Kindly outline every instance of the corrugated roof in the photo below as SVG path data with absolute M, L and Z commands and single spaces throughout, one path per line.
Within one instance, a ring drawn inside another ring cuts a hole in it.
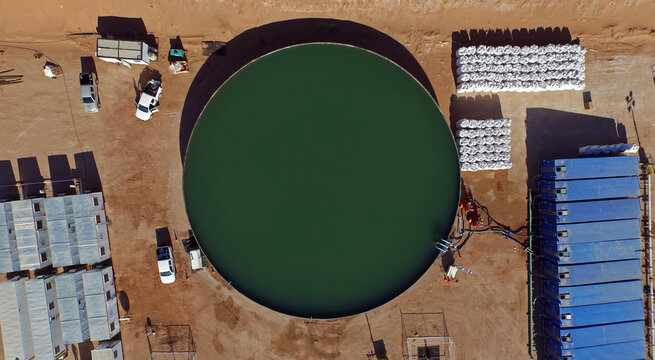
M 80 320 L 80 309 L 81 305 L 76 297 L 72 297 L 68 298 L 59 298 L 57 299 L 60 318 L 62 321 L 67 320 Z
M 85 296 L 91 295 L 100 294 L 104 296 L 103 282 L 101 270 L 97 269 L 88 271 L 84 272 L 82 276 L 83 279 L 84 291 Z
M 83 342 L 89 339 L 89 334 L 88 327 L 81 328 L 81 321 L 73 320 L 61 320 L 62 339 L 64 344 L 74 344 Z
M 58 306 L 61 321 L 62 337 L 65 344 L 79 343 L 89 339 L 89 333 L 87 319 L 85 311 L 85 301 L 83 291 L 83 287 L 82 272 L 75 272 L 62 274 L 55 277 Z
M 0 224 L 7 224 L 5 223 L 9 220 L 12 220 L 7 218 L 6 209 L 7 206 L 10 206 L 9 203 L 0 203 Z
M 28 304 L 34 349 L 36 359 L 45 360 L 54 359 L 54 346 L 53 342 L 50 318 L 48 308 L 49 301 L 54 301 L 46 298 L 45 283 L 43 279 L 32 279 L 25 282 L 27 294 Z
M 109 322 L 106 302 L 102 284 L 102 273 L 98 270 L 94 270 L 83 273 L 83 277 L 86 306 L 86 312 L 88 320 L 89 332 L 91 340 L 105 340 L 110 338 Z
M 86 304 L 86 313 L 88 318 L 90 338 L 95 341 L 100 340 L 105 340 L 110 338 L 119 331 L 117 300 L 115 296 L 106 301 L 105 288 L 114 286 L 110 282 L 105 286 L 103 276 L 103 272 L 111 271 L 111 267 L 107 267 L 101 270 L 97 269 L 83 273 L 83 279 Z M 113 321 L 115 329 L 110 333 L 110 325 Z M 115 290 L 110 292 L 114 294 Z
M 80 262 L 86 264 L 93 264 L 99 262 L 100 257 L 99 254 L 98 246 L 94 244 L 80 244 L 78 247 Z
M 113 48 L 113 47 L 117 48 L 118 46 L 118 40 L 110 39 L 99 38 L 98 37 L 97 42 L 98 47 L 102 47 Z
M 15 222 L 21 219 L 26 219 L 31 222 L 33 218 L 33 213 L 32 202 L 31 200 L 20 200 L 11 202 L 13 217 L 14 222 Z
M 82 271 L 76 272 L 71 272 L 60 274 L 55 277 L 56 292 L 57 298 L 76 297 L 83 294 L 82 285 L 83 287 L 82 278 Z
M 2 328 L 2 334 L 4 353 L 5 359 L 28 359 L 34 356 L 34 350 L 32 340 L 26 294 L 24 283 L 25 279 L 20 280 L 0 282 L 0 321 Z
M 20 265 L 14 237 L 9 233 L 9 229 L 6 222 L 0 222 L 0 273 L 6 273 L 20 270 Z M 0 205 L 0 213 L 4 212 L 2 207 Z
M 120 43 L 120 49 L 139 50 L 142 48 L 142 42 L 138 41 L 129 41 L 121 40 Z
M 106 318 L 108 314 L 107 311 L 107 306 L 105 300 L 105 294 L 94 294 L 92 295 L 85 295 L 87 315 L 89 319 L 98 317 L 102 317 Z
M 10 247 L 9 229 L 6 224 L 7 223 L 0 223 L 0 250 L 6 249 L 10 249 L 11 245 Z
M 55 267 L 67 266 L 79 264 L 95 264 L 109 257 L 110 251 L 108 243 L 106 225 L 102 211 L 105 205 L 101 192 L 31 200 L 21 200 L 0 204 L 0 272 L 37 269 L 51 263 Z M 35 201 L 40 203 L 40 211 L 34 212 Z M 47 259 L 42 261 L 41 252 L 47 252 Z M 41 231 L 36 226 L 39 221 L 43 222 Z M 97 224 L 96 216 L 100 216 L 101 224 Z M 104 252 L 101 256 L 100 247 L 105 247 Z
M 76 235 L 78 243 L 86 243 L 90 242 L 93 243 L 97 243 L 97 236 L 95 216 L 89 217 L 76 217 L 75 220 Z
M 55 220 L 51 220 L 48 217 L 47 225 L 47 229 L 51 252 L 52 263 L 54 267 L 74 265 L 79 263 L 79 258 L 78 253 L 73 245 L 72 237 L 69 231 L 68 223 L 65 219 Z
M 141 52 L 142 51 L 138 50 L 119 49 L 119 57 L 125 59 L 141 59 Z
M 44 199 L 44 206 L 46 215 L 48 220 L 66 220 L 66 206 L 64 197 L 54 197 L 52 198 L 48 198 Z
M 52 267 L 60 267 L 64 266 L 75 265 L 79 263 L 79 261 L 73 261 L 73 249 L 67 242 L 62 244 L 51 244 L 50 248 L 51 252 L 52 260 Z
M 89 331 L 90 339 L 94 341 L 105 340 L 111 338 L 109 328 L 108 322 L 106 317 L 98 317 L 94 318 L 88 318 L 89 327 Z
M 20 269 L 38 269 L 40 266 L 40 262 L 38 249 L 35 247 L 28 247 L 24 248 L 18 248 L 18 255 L 20 263 Z
M 91 351 L 92 360 L 108 360 L 123 359 L 122 348 L 122 344 L 120 340 L 116 340 L 114 341 L 105 341 L 99 344 L 96 348 Z M 113 353 L 116 350 L 118 357 L 114 357 Z
M 8 203 L 0 203 L 0 272 L 4 273 L 16 271 L 20 270 L 20 265 L 17 252 L 16 251 L 16 244 L 14 234 L 10 234 L 11 229 L 13 226 L 13 219 L 7 217 L 7 206 L 10 210 L 12 206 Z
M 98 245 L 95 216 L 76 217 L 75 220 L 76 236 L 78 245 L 80 262 L 91 264 L 99 262 L 100 260 Z
M 94 215 L 93 195 L 89 193 L 90 194 L 69 195 L 72 201 L 73 213 L 76 219 L 82 217 L 90 217 Z
M 2 249 L 0 252 L 0 273 L 6 273 L 20 270 L 19 269 L 19 264 L 16 252 L 13 252 L 8 249 Z
M 105 57 L 118 58 L 118 49 L 110 48 L 103 48 L 99 47 L 98 49 L 97 47 L 97 53 L 99 57 Z
M 11 203 L 18 255 L 20 263 L 20 268 L 24 270 L 31 269 L 37 269 L 41 267 L 41 262 L 39 256 L 39 250 L 37 242 L 37 237 L 35 223 L 33 214 L 32 203 L 30 200 L 19 200 Z

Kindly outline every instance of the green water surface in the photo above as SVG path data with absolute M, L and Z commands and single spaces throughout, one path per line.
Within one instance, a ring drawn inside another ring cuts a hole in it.
M 233 287 L 258 303 L 284 313 L 303 317 L 330 318 L 351 315 L 379 306 L 405 291 L 428 269 L 438 254 L 431 241 L 447 234 L 453 222 L 459 195 L 459 172 L 456 149 L 451 133 L 436 103 L 413 77 L 385 58 L 358 48 L 335 44 L 308 44 L 283 49 L 261 57 L 242 68 L 215 93 L 198 120 L 189 143 L 184 170 L 184 190 L 187 213 L 198 241 L 212 264 Z

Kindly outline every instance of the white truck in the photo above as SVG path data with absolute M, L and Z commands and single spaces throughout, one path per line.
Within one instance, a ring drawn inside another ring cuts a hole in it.
M 207 262 L 202 251 L 196 241 L 195 236 L 192 235 L 188 238 L 182 240 L 183 245 L 186 252 L 189 253 L 192 273 L 196 272 L 203 269 L 207 264 Z
M 97 41 L 97 47 L 95 55 L 100 59 L 108 62 L 121 63 L 126 66 L 131 68 L 131 65 L 135 64 L 142 65 L 149 65 L 151 61 L 157 60 L 157 50 L 151 47 L 147 44 L 141 41 L 127 40 L 121 40 L 98 38 Z
M 195 272 L 203 268 L 202 252 L 198 247 L 198 249 L 194 249 L 189 252 L 190 256 L 191 268 L 192 272 Z
M 83 105 L 83 107 L 86 112 L 98 112 L 100 107 L 100 103 L 98 99 L 97 90 L 98 83 L 97 78 L 95 73 L 80 73 L 79 76 L 81 94 L 81 98 Z
M 161 81 L 154 80 L 150 80 L 147 84 L 145 89 L 141 93 L 138 100 L 136 102 L 136 117 L 141 120 L 146 121 L 150 120 L 150 119 L 154 113 L 159 111 L 156 106 L 159 105 L 159 99 L 161 96 L 162 90 Z
M 160 279 L 163 284 L 170 284 L 176 281 L 176 271 L 173 258 L 173 252 L 171 246 L 163 246 L 156 249 L 157 255 L 157 260 L 158 270 L 160 275 Z

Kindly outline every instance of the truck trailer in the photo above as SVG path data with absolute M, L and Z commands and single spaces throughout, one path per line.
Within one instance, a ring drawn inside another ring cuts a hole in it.
M 156 49 L 141 41 L 108 39 L 102 38 L 97 38 L 97 44 L 96 57 L 107 62 L 121 63 L 130 68 L 132 64 L 145 65 L 149 65 L 151 61 L 155 61 L 157 58 L 157 51 Z

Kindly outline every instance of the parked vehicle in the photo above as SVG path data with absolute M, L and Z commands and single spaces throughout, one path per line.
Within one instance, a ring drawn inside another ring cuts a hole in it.
M 187 73 L 189 72 L 188 61 L 186 55 L 186 51 L 183 49 L 171 49 L 169 53 L 170 64 L 169 68 L 170 72 L 174 74 Z
M 189 252 L 190 256 L 191 266 L 192 273 L 193 272 L 197 271 L 203 268 L 202 254 L 200 249 L 194 249 Z
M 166 284 L 170 284 L 176 281 L 176 271 L 174 263 L 172 248 L 169 246 L 164 246 L 156 248 L 157 254 L 157 258 L 158 270 L 160 275 L 160 279 L 162 283 Z
M 192 234 L 189 238 L 181 240 L 186 252 L 189 253 L 190 257 L 191 270 L 193 274 L 194 273 L 202 269 L 208 264 L 194 236 Z
M 161 96 L 162 90 L 161 81 L 154 80 L 150 80 L 147 84 L 145 89 L 141 93 L 137 102 L 136 103 L 137 110 L 136 111 L 136 117 L 141 120 L 146 121 L 150 120 L 150 119 L 154 113 L 159 111 L 156 107 L 159 103 L 159 99 Z
M 80 73 L 79 76 L 81 94 L 81 98 L 85 112 L 98 112 L 100 105 L 98 98 L 97 91 L 97 87 L 98 83 L 96 75 L 93 73 Z
M 130 68 L 132 64 L 149 65 L 151 61 L 157 61 L 157 50 L 154 48 L 141 41 L 122 40 L 99 38 L 97 40 L 96 56 L 100 59 L 108 62 L 121 63 Z

